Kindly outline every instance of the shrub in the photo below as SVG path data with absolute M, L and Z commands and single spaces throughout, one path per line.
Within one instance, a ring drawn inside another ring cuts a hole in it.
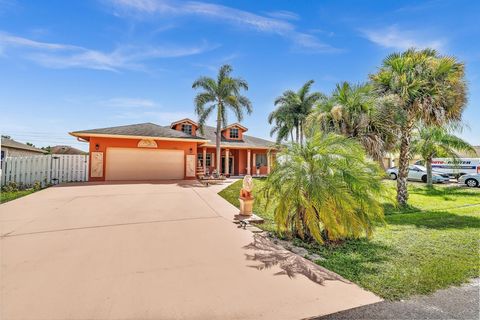
M 14 192 L 19 191 L 19 186 L 16 182 L 12 181 L 8 181 L 2 188 L 2 191 L 5 192 Z
M 381 181 L 382 173 L 377 164 L 366 158 L 364 150 L 359 143 L 351 139 L 334 134 L 318 133 L 307 141 L 304 146 L 295 143 L 286 145 L 277 156 L 277 161 L 266 181 L 264 191 L 268 205 L 274 205 L 274 217 L 279 233 L 294 236 L 309 240 L 313 239 L 320 243 L 358 237 L 371 235 L 373 231 L 373 222 L 378 221 L 383 221 L 383 207 L 379 200 L 386 194 L 385 188 Z
M 42 189 L 42 185 L 40 181 L 35 181 L 32 187 L 34 191 L 38 191 Z

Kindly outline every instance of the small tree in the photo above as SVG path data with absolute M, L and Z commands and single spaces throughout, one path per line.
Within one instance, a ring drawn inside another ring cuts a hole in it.
M 427 171 L 427 186 L 432 186 L 432 160 L 436 157 L 442 157 L 451 158 L 455 160 L 459 158 L 457 152 L 464 151 L 475 154 L 475 149 L 467 142 L 452 134 L 447 130 L 441 127 L 423 127 L 414 134 L 412 141 L 412 152 L 421 156 L 425 162 L 425 164 Z
M 279 232 L 292 236 L 298 236 L 304 239 L 313 239 L 321 244 L 328 239 L 332 241 L 348 238 L 356 238 L 364 235 L 371 236 L 374 221 L 383 220 L 383 208 L 379 200 L 383 194 L 382 173 L 377 164 L 367 159 L 364 151 L 360 144 L 354 140 L 331 133 L 327 134 L 318 133 L 306 140 L 304 147 L 297 143 L 291 143 L 284 146 L 277 156 L 277 161 L 266 181 L 264 190 L 267 200 L 267 205 L 274 205 L 274 216 Z

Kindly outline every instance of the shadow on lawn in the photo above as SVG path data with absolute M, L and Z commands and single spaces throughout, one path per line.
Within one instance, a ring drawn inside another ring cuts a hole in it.
M 326 259 L 316 262 L 328 269 L 333 270 L 346 278 L 354 281 L 360 278 L 364 275 L 371 275 L 380 273 L 379 267 L 384 262 L 388 261 L 398 253 L 393 247 L 382 244 L 365 239 L 359 239 L 357 240 L 348 240 L 341 244 L 333 245 L 328 245 L 308 244 L 304 243 L 299 240 L 294 243 L 297 245 L 302 246 L 311 252 L 317 253 Z
M 445 201 L 454 200 L 456 196 L 469 197 L 476 199 L 480 198 L 480 193 L 473 189 L 462 187 L 457 186 L 449 187 L 419 187 L 413 186 L 409 192 L 411 194 L 416 194 L 425 196 L 430 197 L 442 197 Z
M 409 213 L 394 215 L 390 215 L 385 218 L 388 224 L 395 225 L 414 225 L 418 227 L 433 229 L 455 229 L 476 228 L 480 228 L 480 218 L 471 216 L 459 215 L 444 211 L 424 211 L 426 212 Z

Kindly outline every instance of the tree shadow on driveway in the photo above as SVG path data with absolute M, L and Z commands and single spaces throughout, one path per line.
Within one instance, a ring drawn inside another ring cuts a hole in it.
M 250 265 L 249 267 L 259 270 L 269 269 L 277 265 L 282 270 L 274 274 L 276 275 L 286 275 L 290 278 L 294 278 L 298 275 L 302 275 L 314 282 L 322 285 L 325 280 L 337 280 L 347 283 L 351 283 L 337 274 L 322 267 L 309 260 L 287 250 L 280 246 L 275 244 L 263 235 L 255 234 L 253 242 L 243 248 L 247 250 L 253 250 L 255 253 L 246 253 L 246 260 L 260 262 L 256 265 Z

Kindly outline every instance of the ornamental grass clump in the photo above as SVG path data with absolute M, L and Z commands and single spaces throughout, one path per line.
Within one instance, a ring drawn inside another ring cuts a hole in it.
M 360 144 L 354 140 L 332 133 L 317 133 L 306 141 L 304 145 L 293 143 L 284 146 L 277 156 L 277 160 L 271 172 L 266 181 L 264 191 L 268 206 L 273 206 L 275 223 L 280 234 L 289 237 L 299 237 L 305 240 L 314 240 L 319 243 L 338 241 L 349 238 L 371 237 L 375 223 L 383 221 L 383 207 L 380 201 L 385 194 L 385 190 L 382 180 L 382 173 L 377 164 L 366 158 L 364 150 Z

